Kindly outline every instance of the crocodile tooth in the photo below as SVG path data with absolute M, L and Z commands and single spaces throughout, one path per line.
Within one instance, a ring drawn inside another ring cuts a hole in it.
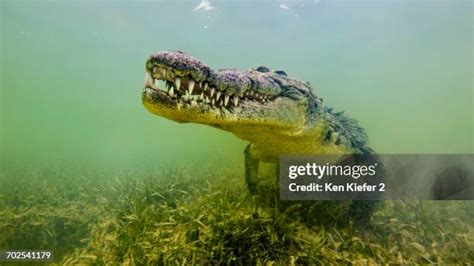
M 174 88 L 172 87 L 170 87 L 169 91 L 169 95 L 172 96 L 174 96 Z
M 206 91 L 208 88 L 208 84 L 206 83 L 204 83 L 204 89 L 202 90 Z
M 197 104 L 198 103 L 194 100 L 191 101 L 191 106 L 196 106 Z
M 219 90 L 216 95 L 216 100 L 218 100 L 221 94 L 221 93 Z
M 161 74 L 163 78 L 166 76 L 166 69 L 161 69 Z
M 204 98 L 204 94 L 205 93 L 201 92 L 200 97 L 200 99 L 203 99 Z
M 239 97 L 235 95 L 233 97 L 234 106 L 237 106 L 238 105 Z
M 176 77 L 175 80 L 175 84 L 178 91 L 180 88 L 181 78 L 180 77 Z
M 224 105 L 226 106 L 229 100 L 229 95 L 225 95 Z
M 202 88 L 203 82 L 201 82 L 203 81 L 199 82 L 199 87 Z
M 210 93 L 210 97 L 212 97 L 215 91 L 215 88 L 211 88 Z
M 150 75 L 148 74 L 150 73 L 145 73 L 144 86 L 145 87 L 151 87 L 152 84 L 152 80 Z
M 213 97 L 211 100 L 211 105 L 214 105 L 215 103 L 215 101 Z
M 194 88 L 195 82 L 194 80 L 190 79 L 188 83 L 188 90 L 190 95 L 191 95 Z

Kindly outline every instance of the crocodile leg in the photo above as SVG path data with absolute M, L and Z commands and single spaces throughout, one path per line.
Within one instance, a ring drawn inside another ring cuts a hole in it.
M 256 180 L 255 182 L 258 172 L 259 164 L 259 160 L 252 155 L 251 150 L 251 145 L 253 144 L 249 144 L 246 148 L 244 152 L 245 158 L 245 179 L 249 190 L 252 195 L 256 195 Z

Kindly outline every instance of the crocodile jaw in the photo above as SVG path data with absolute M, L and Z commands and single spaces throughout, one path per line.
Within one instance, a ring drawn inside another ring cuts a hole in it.
M 188 103 L 175 97 L 170 96 L 167 91 L 144 87 L 142 94 L 142 101 L 147 110 L 156 115 L 181 123 L 195 123 L 204 124 L 232 132 L 242 139 L 251 140 L 256 132 L 274 134 L 275 129 L 282 134 L 293 135 L 300 132 L 305 120 L 304 106 L 298 103 L 284 97 L 276 99 L 263 105 L 252 101 L 241 101 L 238 106 L 218 106 L 203 102 Z M 302 110 L 299 112 L 294 110 Z

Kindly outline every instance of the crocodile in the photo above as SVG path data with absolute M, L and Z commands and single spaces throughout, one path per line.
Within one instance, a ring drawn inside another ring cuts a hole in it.
M 230 132 L 239 138 L 250 142 L 244 151 L 245 159 L 245 179 L 251 194 L 256 192 L 256 180 L 261 163 L 277 164 L 281 154 L 370 154 L 374 151 L 368 147 L 366 134 L 354 119 L 349 118 L 342 112 L 336 112 L 331 108 L 323 106 L 323 100 L 317 96 L 309 83 L 289 77 L 285 71 L 279 70 L 274 71 L 262 65 L 248 70 L 226 69 L 214 70 L 194 57 L 181 51 L 163 51 L 151 55 L 147 60 L 145 66 L 146 71 L 142 99 L 144 106 L 152 113 L 180 123 L 195 123 L 204 124 Z

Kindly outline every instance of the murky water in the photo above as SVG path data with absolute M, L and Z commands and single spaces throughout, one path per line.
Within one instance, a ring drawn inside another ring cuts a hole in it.
M 202 125 L 180 124 L 150 114 L 142 107 L 141 98 L 145 60 L 151 53 L 162 50 L 181 50 L 193 55 L 213 68 L 228 67 L 246 69 L 260 65 L 285 70 L 289 75 L 311 83 L 316 93 L 324 99 L 324 103 L 357 119 L 367 131 L 371 147 L 380 153 L 472 153 L 474 149 L 473 138 L 473 84 L 472 1 L 267 1 L 213 1 L 198 8 L 199 1 L 72 1 L 68 2 L 40 1 L 28 2 L 2 1 L 0 5 L 1 75 L 0 166 L 43 167 L 76 164 L 110 169 L 140 169 L 163 164 L 177 168 L 208 162 L 213 166 L 241 164 L 245 142 L 226 132 Z
M 182 125 L 148 114 L 141 105 L 140 96 L 146 56 L 158 50 L 183 50 L 195 56 L 214 68 L 231 67 L 246 69 L 259 65 L 266 65 L 275 69 L 283 69 L 290 75 L 310 82 L 326 104 L 347 112 L 352 117 L 358 119 L 368 132 L 371 145 L 380 153 L 469 153 L 473 152 L 472 133 L 472 5 L 470 1 L 446 2 L 430 1 L 420 2 L 402 1 L 379 3 L 371 1 L 343 2 L 315 1 L 271 1 L 253 2 L 221 1 L 211 2 L 212 10 L 192 10 L 199 4 L 195 1 L 99 2 L 49 2 L 19 3 L 8 1 L 2 3 L 2 120 L 1 125 L 2 155 L 7 159 L 35 161 L 56 160 L 81 160 L 102 164 L 147 163 L 170 160 L 183 157 L 191 159 L 207 157 L 232 158 L 240 155 L 245 143 L 228 133 L 200 125 Z

